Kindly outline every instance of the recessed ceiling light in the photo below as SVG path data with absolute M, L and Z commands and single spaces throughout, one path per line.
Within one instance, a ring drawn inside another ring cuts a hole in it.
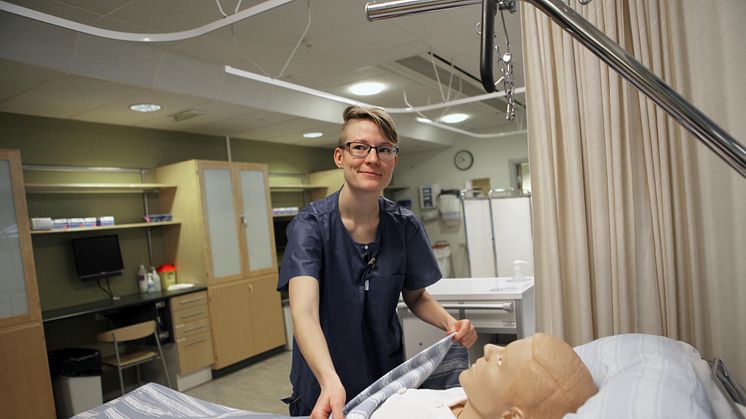
M 142 103 L 140 104 L 134 104 L 129 107 L 130 110 L 138 112 L 155 112 L 161 110 L 161 105 L 156 104 Z
M 462 122 L 470 117 L 466 114 L 460 113 L 453 113 L 455 114 L 451 114 L 443 116 L 440 120 L 443 122 L 451 124 L 454 123 L 458 123 Z
M 386 87 L 383 83 L 375 82 L 362 82 L 349 87 L 349 91 L 355 95 L 364 96 L 368 96 L 377 94 L 383 91 Z
M 303 136 L 305 138 L 318 138 L 323 136 L 323 133 L 319 132 L 306 132 L 308 133 L 304 133 Z

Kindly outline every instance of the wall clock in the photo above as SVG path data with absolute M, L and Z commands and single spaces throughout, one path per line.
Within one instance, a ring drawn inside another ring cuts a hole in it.
M 467 170 L 472 167 L 474 159 L 472 153 L 466 150 L 460 150 L 455 154 L 454 161 L 455 166 L 460 170 Z

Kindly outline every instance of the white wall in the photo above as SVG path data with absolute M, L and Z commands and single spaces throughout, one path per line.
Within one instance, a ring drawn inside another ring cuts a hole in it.
M 511 187 L 510 169 L 509 161 L 514 160 L 526 160 L 528 155 L 526 133 L 502 138 L 473 140 L 469 139 L 459 140 L 455 146 L 446 148 L 414 153 L 405 153 L 400 156 L 392 184 L 410 188 L 396 193 L 395 199 L 412 199 L 412 210 L 420 217 L 419 185 L 438 184 L 443 189 L 464 189 L 466 182 L 472 179 L 489 178 L 492 188 L 504 188 Z M 439 240 L 445 240 L 449 242 L 452 252 L 452 262 L 455 277 L 468 277 L 468 268 L 466 258 L 465 238 L 462 220 L 456 227 L 449 227 L 440 221 L 423 221 L 432 244 Z M 474 165 L 469 169 L 463 172 L 454 166 L 454 154 L 460 150 L 468 150 L 474 155 Z

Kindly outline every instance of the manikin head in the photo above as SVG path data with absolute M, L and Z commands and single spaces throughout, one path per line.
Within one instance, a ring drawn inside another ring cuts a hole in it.
M 560 418 L 568 413 L 574 412 L 589 398 L 596 393 L 597 389 L 586 366 L 571 347 L 561 339 L 540 333 L 514 342 L 504 347 L 486 344 L 482 357 L 459 377 L 468 399 L 460 418 L 465 419 L 522 418 Z

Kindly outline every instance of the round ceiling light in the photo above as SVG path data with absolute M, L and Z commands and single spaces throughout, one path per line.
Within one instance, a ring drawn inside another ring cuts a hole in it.
M 162 109 L 161 105 L 148 103 L 143 103 L 139 104 L 134 104 L 129 107 L 130 110 L 138 112 L 154 112 L 158 111 Z
M 377 94 L 383 91 L 386 87 L 383 83 L 375 82 L 362 82 L 349 87 L 349 91 L 354 94 L 360 96 L 369 96 Z
M 443 116 L 440 120 L 443 122 L 451 124 L 455 123 L 459 123 L 469 118 L 470 117 L 466 114 L 460 113 L 455 113 Z
M 303 134 L 303 137 L 306 138 L 312 139 L 313 138 L 318 138 L 323 136 L 323 133 L 319 132 L 308 132 Z

